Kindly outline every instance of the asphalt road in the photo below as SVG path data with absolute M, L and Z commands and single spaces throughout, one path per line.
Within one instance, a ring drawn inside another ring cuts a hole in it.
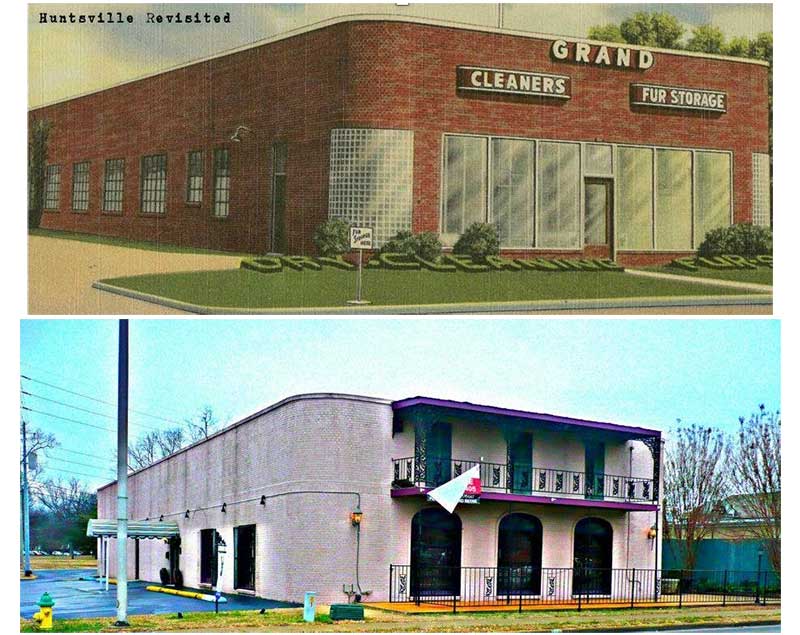
M 55 618 L 102 617 L 114 617 L 116 613 L 116 586 L 112 584 L 107 592 L 101 582 L 82 580 L 96 574 L 96 569 L 75 569 L 71 570 L 36 570 L 37 580 L 20 582 L 20 617 L 28 619 L 39 609 L 36 603 L 44 592 L 48 592 L 55 602 L 54 611 Z M 128 614 L 157 614 L 185 612 L 213 611 L 215 603 L 161 593 L 146 591 L 144 582 L 130 582 L 128 588 Z M 291 607 L 291 604 L 257 598 L 229 595 L 226 602 L 220 604 L 220 610 L 252 610 Z

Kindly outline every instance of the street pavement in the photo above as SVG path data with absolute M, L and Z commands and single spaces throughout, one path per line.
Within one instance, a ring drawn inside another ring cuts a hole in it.
M 44 592 L 48 592 L 55 602 L 54 615 L 55 619 L 65 618 L 116 617 L 116 585 L 110 584 L 108 592 L 100 581 L 84 579 L 96 575 L 96 569 L 74 569 L 70 570 L 48 570 L 34 571 L 38 579 L 20 582 L 20 617 L 30 619 L 39 609 L 36 603 Z M 138 582 L 128 582 L 128 611 L 129 615 L 142 614 L 158 614 L 184 612 L 214 611 L 214 603 L 200 600 L 144 590 L 145 586 L 152 583 Z M 227 602 L 219 604 L 220 610 L 253 610 L 292 607 L 289 603 L 226 594 Z

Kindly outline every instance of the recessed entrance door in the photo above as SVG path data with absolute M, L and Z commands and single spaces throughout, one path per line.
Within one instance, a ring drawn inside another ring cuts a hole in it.
M 508 468 L 509 472 L 508 485 L 513 493 L 526 494 L 531 493 L 532 479 L 532 435 L 528 432 L 521 432 L 511 431 L 508 437 Z
M 585 205 L 584 246 L 587 257 L 613 258 L 613 180 L 608 179 L 586 178 L 584 189 Z
M 499 528 L 498 551 L 498 595 L 539 595 L 541 587 L 542 535 L 542 524 L 536 517 L 522 513 L 512 513 L 502 519 Z
M 437 422 L 432 425 L 426 437 L 426 486 L 431 487 L 437 487 L 451 479 L 451 463 L 452 431 L 450 423 Z
M 460 595 L 461 521 L 457 515 L 448 513 L 443 509 L 431 508 L 422 510 L 413 517 L 411 531 L 411 593 L 413 597 L 430 596 L 449 596 Z
M 234 527 L 234 588 L 255 591 L 255 569 L 256 547 L 256 524 Z
M 574 544 L 573 587 L 573 594 L 596 595 L 610 595 L 611 591 L 612 563 L 612 528 L 607 521 L 597 518 L 585 518 L 578 522 L 575 529 Z

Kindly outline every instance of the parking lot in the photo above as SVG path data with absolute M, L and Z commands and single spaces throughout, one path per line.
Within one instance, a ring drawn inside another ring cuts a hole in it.
M 69 570 L 43 570 L 35 571 L 37 579 L 20 582 L 20 616 L 28 620 L 39 608 L 36 603 L 44 592 L 48 592 L 55 602 L 54 613 L 55 618 L 100 617 L 114 617 L 116 613 L 116 585 L 110 584 L 108 590 L 96 579 L 91 579 L 96 573 L 96 569 L 73 569 Z M 147 582 L 128 582 L 128 613 L 132 615 L 141 614 L 158 614 L 184 612 L 214 611 L 214 603 L 200 600 L 144 590 Z M 296 606 L 288 603 L 234 595 L 229 595 L 226 603 L 220 603 L 220 610 L 253 610 L 291 607 Z

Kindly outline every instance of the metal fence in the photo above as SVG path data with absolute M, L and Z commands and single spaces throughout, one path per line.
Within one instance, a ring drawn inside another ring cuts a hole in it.
M 389 601 L 452 607 L 453 611 L 465 607 L 512 606 L 521 611 L 526 605 L 565 605 L 575 608 L 601 604 L 632 607 L 644 604 L 672 605 L 679 607 L 686 605 L 768 604 L 780 602 L 780 577 L 770 571 L 701 570 L 611 569 L 537 568 L 527 566 L 515 567 L 465 567 L 390 565 L 389 578 Z
M 561 469 L 455 459 L 427 456 L 424 463 L 415 457 L 393 458 L 393 486 L 397 488 L 408 487 L 436 487 L 465 472 L 476 465 L 480 466 L 481 487 L 485 491 L 534 495 L 539 494 L 633 502 L 652 503 L 654 495 L 652 479 L 599 473 L 594 474 Z

